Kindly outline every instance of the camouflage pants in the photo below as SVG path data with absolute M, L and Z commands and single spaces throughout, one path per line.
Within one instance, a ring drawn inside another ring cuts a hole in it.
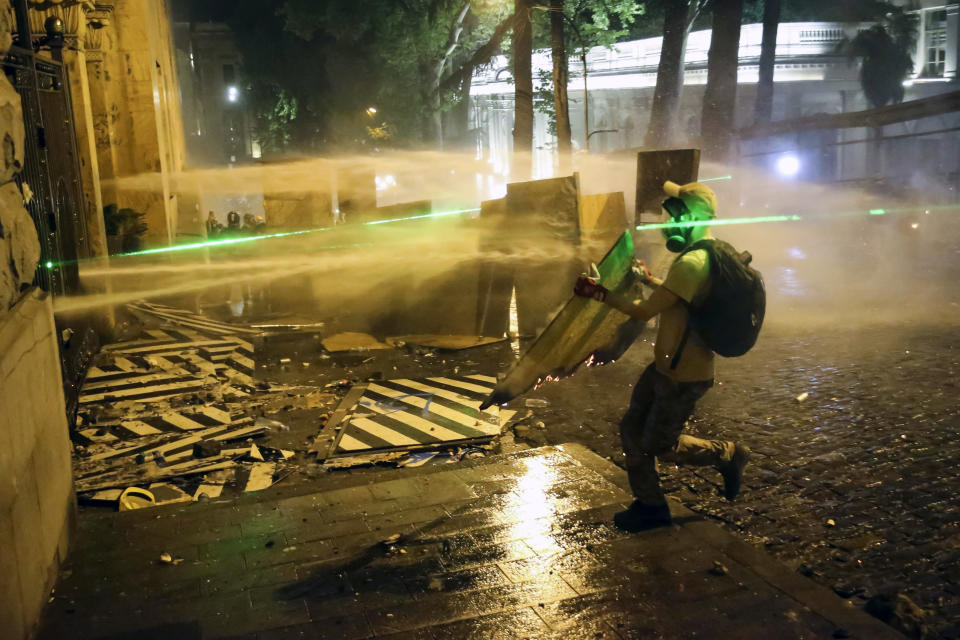
M 713 385 L 713 381 L 697 382 L 676 382 L 661 374 L 652 363 L 643 373 L 635 386 L 629 407 L 620 424 L 622 442 L 630 484 L 635 497 L 645 505 L 665 505 L 665 497 L 659 483 L 657 459 L 684 465 L 716 467 L 730 461 L 734 450 L 734 443 L 714 440 L 706 440 L 681 433 L 697 402 Z

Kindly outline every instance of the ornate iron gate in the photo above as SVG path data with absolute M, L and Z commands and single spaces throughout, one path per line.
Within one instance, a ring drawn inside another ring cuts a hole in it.
M 56 295 L 74 294 L 79 292 L 77 260 L 88 255 L 88 250 L 74 126 L 67 78 L 63 63 L 39 58 L 31 51 L 18 46 L 12 48 L 3 64 L 4 71 L 21 97 L 25 129 L 24 165 L 18 177 L 24 192 L 33 194 L 26 206 L 36 225 L 41 245 L 41 263 L 36 276 L 36 284 Z
M 41 246 L 41 260 L 34 283 L 55 296 L 80 294 L 78 260 L 91 256 L 85 221 L 80 170 L 68 77 L 62 58 L 63 39 L 62 22 L 48 19 L 46 36 L 34 39 L 30 32 L 26 0 L 14 0 L 17 24 L 17 41 L 3 62 L 3 70 L 20 96 L 25 129 L 24 164 L 17 178 L 23 194 L 33 194 L 25 205 L 36 226 Z M 72 423 L 79 391 L 90 359 L 97 347 L 97 336 L 92 328 L 90 318 L 84 316 L 62 317 L 56 317 L 68 420 Z M 36 53 L 42 47 L 50 51 L 50 59 Z

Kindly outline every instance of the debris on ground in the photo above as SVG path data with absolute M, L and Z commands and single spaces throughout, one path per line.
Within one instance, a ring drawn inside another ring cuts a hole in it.
M 398 347 L 410 345 L 449 351 L 457 351 L 506 341 L 507 337 L 493 337 L 457 335 L 418 334 L 393 337 L 389 337 L 387 341 Z
M 795 398 L 797 402 L 802 402 L 806 400 L 809 396 L 809 392 L 804 392 L 800 394 Z
M 524 406 L 528 408 L 544 408 L 549 406 L 550 404 L 548 400 L 540 398 L 528 398 L 530 397 L 524 399 Z
M 224 484 L 211 484 L 201 483 L 196 489 L 192 499 L 194 501 L 203 501 L 219 497 L 222 493 L 224 488 Z
M 141 508 L 154 506 L 156 502 L 155 498 L 151 492 L 145 489 L 134 487 L 129 487 L 121 492 L 117 499 L 119 511 L 135 510 Z
M 917 640 L 924 640 L 934 637 L 924 619 L 930 614 L 929 612 L 921 608 L 903 593 L 888 592 L 873 596 L 865 603 L 864 610 L 869 614 L 891 626 L 908 637 Z
M 482 401 L 492 390 L 497 378 L 486 375 L 468 375 L 407 379 L 376 380 L 353 388 L 339 405 L 324 429 L 328 434 L 337 433 L 332 439 L 318 437 L 311 448 L 321 459 L 400 449 L 413 450 L 435 449 L 470 443 L 485 443 L 500 435 L 515 412 L 493 407 L 486 410 L 478 409 Z
M 122 510 L 219 497 L 228 482 L 214 479 L 211 474 L 230 471 L 247 464 L 242 460 L 255 448 L 264 462 L 272 467 L 270 480 L 279 465 L 295 456 L 294 450 L 260 447 L 252 441 L 273 432 L 289 430 L 285 424 L 253 413 L 265 405 L 284 407 L 289 388 L 255 380 L 254 339 L 259 329 L 217 321 L 199 314 L 154 303 L 136 302 L 126 308 L 145 322 L 138 332 L 130 324 L 124 341 L 106 345 L 94 360 L 80 391 L 77 416 L 71 436 L 74 443 L 74 485 L 82 501 L 92 504 L 115 504 Z M 333 396 L 311 386 L 294 394 L 303 406 L 319 406 Z M 254 480 L 246 485 L 258 487 L 260 472 L 253 474 Z
M 162 552 L 159 558 L 160 564 L 169 565 L 177 565 L 183 562 L 185 560 L 181 557 L 175 557 L 171 554 L 167 552 Z
M 276 463 L 272 462 L 259 462 L 252 465 L 248 479 L 243 491 L 248 492 L 259 491 L 268 488 L 273 485 L 273 480 L 276 469 Z
M 169 504 L 180 502 L 188 502 L 192 500 L 192 496 L 181 489 L 169 483 L 153 483 L 148 488 L 155 498 L 155 505 Z
M 342 332 L 325 338 L 321 341 L 323 346 L 328 352 L 335 353 L 349 351 L 362 351 L 371 350 L 390 349 L 394 348 L 392 345 L 382 342 L 369 334 L 357 332 Z

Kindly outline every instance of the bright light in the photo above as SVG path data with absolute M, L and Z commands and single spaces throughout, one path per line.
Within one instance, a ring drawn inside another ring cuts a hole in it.
M 237 102 L 239 97 L 239 92 L 237 86 L 229 86 L 227 89 L 227 100 L 230 102 Z
M 796 156 L 790 155 L 784 155 L 777 159 L 776 166 L 777 170 L 781 175 L 788 176 L 794 176 L 799 172 L 800 166 L 799 160 Z
M 366 109 L 366 113 L 370 116 L 372 117 L 373 116 L 377 113 L 377 109 L 375 107 L 371 106 Z
M 918 223 L 912 223 L 911 226 L 912 229 L 918 229 L 919 225 Z
M 49 269 L 52 269 L 54 265 L 53 262 L 49 261 L 44 265 Z
M 395 187 L 397 184 L 395 177 L 392 175 L 387 175 L 383 176 L 375 176 L 375 187 L 377 191 L 382 191 L 387 189 L 391 187 Z

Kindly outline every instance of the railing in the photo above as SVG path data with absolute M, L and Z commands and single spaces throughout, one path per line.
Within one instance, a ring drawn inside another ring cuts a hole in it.
M 776 56 L 781 59 L 837 57 L 837 46 L 843 38 L 855 35 L 858 30 L 869 25 L 857 23 L 849 24 L 803 22 L 782 24 L 778 27 Z M 617 43 L 613 48 L 592 47 L 587 55 L 587 74 L 604 74 L 654 72 L 659 65 L 662 37 Z M 762 32 L 762 23 L 742 26 L 739 53 L 741 64 L 755 64 L 760 55 Z M 687 67 L 697 68 L 706 66 L 711 36 L 710 29 L 690 33 L 684 62 Z M 496 56 L 488 65 L 476 71 L 473 77 L 473 85 L 503 83 L 504 76 L 509 74 L 509 64 L 506 56 Z M 533 73 L 553 69 L 549 51 L 540 49 L 533 54 Z M 579 57 L 570 56 L 571 75 L 579 71 Z

